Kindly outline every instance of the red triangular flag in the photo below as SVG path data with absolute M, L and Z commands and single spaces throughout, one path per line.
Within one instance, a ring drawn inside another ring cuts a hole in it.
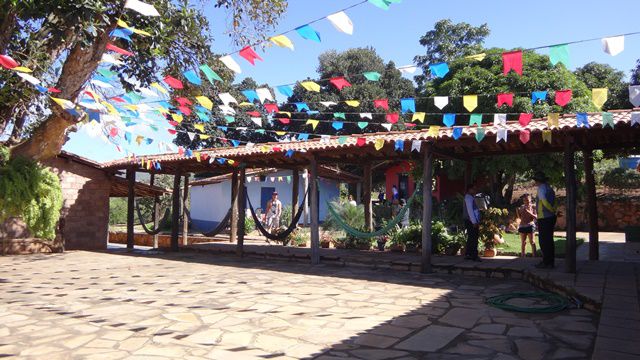
M 263 61 L 263 59 L 249 46 L 247 46 L 240 50 L 239 55 L 245 59 L 253 65 L 255 65 L 255 59 Z
M 125 103 L 126 101 L 120 97 L 114 97 L 110 99 L 113 101 L 119 102 L 121 103 Z M 93 95 L 89 95 L 92 97 L 93 99 Z
M 413 123 L 405 123 L 404 125 L 408 128 L 417 126 L 417 124 Z
M 111 127 L 110 132 L 110 136 L 112 137 L 116 137 L 118 134 L 118 128 L 114 127 Z
M 179 97 L 175 99 L 181 106 L 189 105 L 193 105 L 193 103 L 188 99 L 184 97 Z
M 177 107 L 184 115 L 189 116 L 191 115 L 191 111 L 188 107 L 184 106 Z
M 396 124 L 397 123 L 399 118 L 399 114 L 397 113 L 388 113 L 390 114 L 386 114 L 386 121 L 392 124 Z
M 519 121 L 520 125 L 524 127 L 528 125 L 532 119 L 533 115 L 532 113 L 521 113 L 519 116 Z
M 183 156 L 184 154 L 184 148 L 182 147 L 178 147 L 178 152 L 179 156 Z M 174 132 L 175 134 L 175 129 Z
M 513 106 L 513 100 L 514 94 L 512 93 L 503 93 L 497 95 L 497 106 L 499 107 L 503 105 L 503 104 L 507 104 L 509 107 Z
M 169 121 L 168 121 L 170 125 L 174 126 L 174 127 L 178 126 L 178 122 L 171 120 Z
M 259 117 L 262 115 L 257 111 L 252 111 L 250 112 L 246 112 L 246 114 L 252 117 Z
M 357 146 L 360 146 L 361 147 L 366 145 L 366 138 L 362 137 L 358 137 L 356 142 Z
M 202 160 L 205 161 L 209 158 L 209 155 L 206 153 L 202 153 L 201 156 Z
M 382 108 L 386 110 L 390 109 L 389 108 L 387 99 L 376 99 L 378 100 L 374 100 L 374 108 Z
M 279 151 L 282 149 L 279 147 L 275 146 L 271 148 L 273 149 L 272 150 L 275 152 Z
M 522 143 L 525 144 L 530 141 L 530 130 L 526 129 L 524 129 L 519 131 L 519 138 Z
M 106 49 L 109 50 L 114 51 L 122 55 L 127 56 L 131 56 L 135 55 L 133 53 L 118 47 L 110 43 L 109 42 L 106 46 Z
M 286 117 L 282 117 L 280 118 L 276 118 L 283 124 L 288 124 L 290 123 L 290 119 Z
M 173 88 L 178 89 L 183 89 L 183 85 L 181 81 L 169 75 L 168 75 L 164 78 L 164 82 L 166 83 Z
M 348 87 L 352 85 L 343 77 L 333 77 L 335 78 L 331 78 L 330 81 L 338 90 L 342 90 L 344 87 Z
M 12 69 L 19 66 L 19 65 L 14 59 L 9 56 L 5 55 L 0 55 L 0 65 L 8 69 Z
M 520 75 L 522 75 L 522 67 L 523 63 L 522 58 L 522 50 L 517 50 L 519 51 L 506 52 L 502 54 L 503 62 L 503 75 L 507 75 L 510 70 L 513 70 Z
M 54 87 L 49 87 L 48 90 L 49 92 L 54 93 L 60 93 L 61 91 Z
M 277 104 L 264 104 L 264 106 L 267 112 L 269 112 L 274 113 L 279 111 Z
M 563 106 L 564 106 L 570 102 L 572 97 L 572 90 L 568 89 L 569 90 L 560 90 L 556 91 L 555 96 L 555 101 L 558 105 Z

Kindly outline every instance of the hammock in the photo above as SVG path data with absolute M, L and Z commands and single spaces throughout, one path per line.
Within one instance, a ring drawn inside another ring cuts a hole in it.
M 262 226 L 261 222 L 256 213 L 250 201 L 250 197 L 246 197 L 248 200 L 250 210 L 256 226 L 260 233 L 268 239 L 276 241 L 285 239 L 296 229 L 304 209 L 304 203 L 309 190 L 307 189 L 300 205 L 288 228 L 286 228 L 284 232 L 279 233 L 275 235 L 270 233 Z
M 229 224 L 231 216 L 232 209 L 230 207 L 225 216 L 218 225 L 214 228 L 208 231 L 204 231 L 198 228 L 195 224 L 191 218 L 190 212 L 185 206 L 184 210 L 192 229 L 200 233 L 206 237 L 213 237 L 217 235 L 227 228 Z
M 141 211 L 139 207 L 139 202 L 135 202 L 139 221 L 144 231 L 148 234 L 153 236 L 159 234 L 161 231 L 165 222 L 167 221 L 170 215 L 170 213 L 169 209 L 166 209 L 163 218 L 159 221 L 158 226 L 157 228 L 152 230 L 147 227 L 145 222 L 142 219 Z
M 397 215 L 388 222 L 386 226 L 373 232 L 363 232 L 352 227 L 343 220 L 337 210 L 334 209 L 331 203 L 327 201 L 329 211 L 336 221 L 343 229 L 346 233 L 355 237 L 360 238 L 370 238 L 382 235 L 387 233 L 399 223 L 402 219 L 415 199 L 416 194 L 418 193 L 417 189 L 416 189 L 403 208 L 399 211 Z

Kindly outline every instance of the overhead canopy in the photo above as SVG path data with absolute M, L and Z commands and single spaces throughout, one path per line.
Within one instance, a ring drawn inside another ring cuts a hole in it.
M 323 178 L 334 180 L 341 182 L 350 183 L 360 182 L 361 177 L 339 169 L 337 168 L 326 166 L 318 166 L 318 175 Z M 195 186 L 199 186 L 220 183 L 231 179 L 231 173 L 198 179 L 193 181 L 189 185 Z M 246 177 L 252 176 L 263 176 L 277 172 L 280 169 L 272 168 L 267 168 L 263 169 L 252 169 L 245 172 Z
M 516 121 L 510 121 L 501 126 L 484 124 L 485 137 L 480 141 L 476 140 L 477 126 L 435 127 L 429 129 L 360 134 L 304 141 L 258 144 L 250 147 L 242 146 L 199 150 L 199 157 L 195 155 L 188 157 L 173 153 L 118 160 L 102 165 L 107 169 L 122 169 L 134 167 L 146 171 L 141 165 L 149 161 L 161 163 L 161 170 L 156 172 L 173 173 L 178 167 L 187 172 L 211 172 L 225 175 L 240 164 L 250 167 L 302 168 L 308 165 L 311 156 L 315 156 L 319 163 L 330 164 L 363 164 L 367 162 L 419 158 L 419 151 L 412 151 L 412 141 L 432 143 L 433 154 L 438 158 L 469 160 L 475 157 L 535 153 L 560 152 L 569 141 L 580 147 L 595 149 L 613 149 L 640 146 L 640 125 L 632 125 L 638 114 L 632 110 L 611 111 L 613 127 L 603 126 L 603 113 L 588 113 L 589 127 L 578 126 L 575 114 L 560 116 L 557 126 L 550 126 L 545 118 L 532 120 L 525 128 Z M 496 141 L 499 129 L 507 129 L 507 141 Z M 530 139 L 526 143 L 520 140 L 520 132 L 530 131 Z M 223 165 L 213 160 L 218 158 L 232 160 L 232 165 L 227 160 Z M 459 139 L 453 137 L 455 128 L 461 129 Z M 378 151 L 375 147 L 375 143 L 385 142 Z M 543 132 L 550 136 L 549 142 L 543 139 Z M 397 149 L 397 141 L 404 141 L 401 149 Z M 292 150 L 293 154 L 286 156 L 287 150 Z

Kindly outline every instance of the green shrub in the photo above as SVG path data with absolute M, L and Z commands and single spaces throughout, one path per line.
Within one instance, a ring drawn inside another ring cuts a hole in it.
M 5 220 L 9 217 L 20 217 L 26 224 L 33 235 L 38 238 L 51 239 L 55 238 L 55 231 L 62 206 L 62 193 L 59 178 L 50 170 L 32 160 L 20 157 L 10 158 L 6 149 L 0 147 L 0 222 Z
M 407 227 L 400 229 L 392 238 L 391 244 L 401 244 L 408 248 L 416 248 L 421 246 L 422 238 L 422 224 L 418 223 L 414 223 Z M 431 236 L 432 244 L 432 253 L 442 253 L 446 244 L 448 244 L 451 240 L 451 235 L 448 234 L 445 224 L 439 221 L 432 222 Z
M 254 220 L 252 216 L 245 216 L 244 225 L 244 230 L 245 234 L 249 234 L 250 233 L 256 229 L 256 225 Z
M 503 234 L 501 227 L 507 220 L 509 214 L 507 209 L 491 207 L 481 212 L 481 220 L 479 228 L 479 239 L 484 245 L 484 249 L 492 249 L 495 247 L 494 236 L 498 234 L 501 238 Z
M 282 208 L 282 211 L 280 217 L 280 225 L 285 225 L 283 226 L 287 227 L 291 224 L 292 218 L 292 207 L 291 205 L 287 205 Z
M 127 199 L 123 198 L 110 198 L 109 205 L 109 224 L 112 225 L 125 224 L 127 221 Z
M 616 189 L 634 189 L 640 187 L 640 173 L 634 170 L 628 169 L 619 168 L 615 168 L 606 172 L 603 177 L 602 182 L 605 186 Z
M 341 202 L 338 200 L 333 200 L 331 205 L 346 224 L 353 228 L 361 230 L 365 227 L 364 215 L 364 206 L 354 206 L 346 202 Z M 329 212 L 323 224 L 323 230 L 343 231 L 337 220 L 332 216 L 331 212 Z

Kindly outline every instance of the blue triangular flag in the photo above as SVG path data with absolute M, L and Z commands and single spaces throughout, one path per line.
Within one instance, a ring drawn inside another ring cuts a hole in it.
M 439 64 L 435 64 L 429 65 L 429 68 L 432 74 L 437 77 L 442 78 L 449 72 L 449 68 L 447 64 L 448 63 L 437 63 Z
M 304 110 L 310 111 L 309 107 L 308 106 L 305 102 L 298 102 L 294 103 L 296 107 L 298 112 L 300 112 Z
M 48 88 L 42 87 L 44 86 L 36 85 L 35 84 L 36 89 L 40 92 L 42 93 L 46 93 L 48 92 Z
M 304 141 L 308 140 L 309 136 L 310 135 L 306 133 L 302 133 L 298 135 L 298 140 L 300 141 Z
M 547 93 L 547 91 L 535 91 L 531 93 L 533 94 L 532 95 L 531 100 L 533 105 L 534 104 L 539 100 L 543 101 L 543 103 L 546 99 Z
M 100 121 L 100 113 L 97 111 L 88 111 L 87 114 L 88 112 L 89 121 L 95 120 L 95 121 L 99 123 Z
M 231 140 L 232 145 L 235 147 L 239 146 L 240 145 L 240 141 L 238 140 Z
M 161 166 L 159 162 L 156 162 L 155 164 L 155 168 L 156 170 L 160 170 L 161 168 Z
M 145 140 L 147 145 L 151 144 L 152 142 L 153 144 L 153 139 L 149 138 L 145 138 L 147 139 Z
M 580 127 L 584 127 L 582 126 L 589 128 L 590 126 L 589 122 L 588 121 L 588 114 L 583 112 L 580 112 L 576 114 L 577 126 Z
M 193 84 L 197 85 L 201 85 L 202 83 L 201 79 L 200 78 L 197 73 L 193 70 L 189 70 L 183 73 L 183 74 L 187 80 Z
M 289 85 L 282 85 L 276 87 L 279 92 L 283 95 L 288 97 L 293 95 L 293 90 L 291 86 Z
M 198 111 L 196 114 L 200 120 L 207 122 L 211 121 L 210 120 L 209 117 L 205 113 Z
M 415 113 L 415 102 L 414 98 L 404 98 L 402 99 L 401 100 L 401 109 L 402 113 L 405 113 L 410 112 Z
M 110 36 L 113 37 L 124 39 L 128 41 L 131 41 L 130 35 L 134 32 L 132 30 L 123 28 L 118 28 L 111 31 Z
M 223 164 L 225 163 L 225 159 L 223 158 L 217 158 L 216 160 L 218 163 Z
M 295 151 L 290 149 L 286 151 L 285 156 L 291 158 L 293 156 L 294 152 Z
M 404 151 L 404 140 L 397 139 L 399 140 L 395 140 L 395 150 L 398 151 Z
M 191 157 L 193 154 L 191 149 L 186 149 L 185 152 L 185 156 L 187 157 Z
M 454 127 L 453 130 L 452 137 L 456 140 L 457 140 L 462 136 L 463 128 L 461 127 Z
M 255 100 L 259 100 L 259 98 L 256 91 L 254 90 L 241 90 L 242 94 L 247 98 L 249 102 L 253 103 Z
M 320 36 L 318 32 L 313 29 L 312 27 L 307 24 L 299 27 L 295 29 L 298 34 L 303 38 L 309 40 L 315 41 L 317 42 L 321 42 Z
M 130 144 L 131 142 L 131 133 L 126 131 L 124 136 L 126 141 Z
M 217 128 L 224 132 L 226 132 L 228 129 L 228 127 L 226 126 L 217 126 Z
M 450 127 L 454 125 L 455 124 L 455 120 L 456 114 L 451 113 L 447 113 L 443 115 L 443 123 L 445 126 Z
M 343 128 L 343 122 L 335 121 L 332 123 L 332 127 L 336 130 L 339 130 Z

